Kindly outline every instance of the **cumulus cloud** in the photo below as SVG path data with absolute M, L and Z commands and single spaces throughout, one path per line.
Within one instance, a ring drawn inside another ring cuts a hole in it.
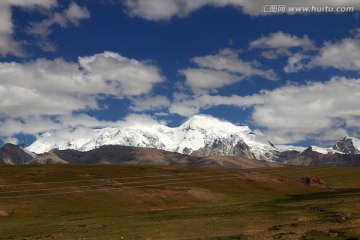
M 360 130 L 360 116 L 352 116 L 354 117 L 350 117 L 346 119 L 346 127 L 351 128 L 356 128 Z
M 325 42 L 324 46 L 317 51 L 316 51 L 314 56 L 313 56 L 299 52 L 294 54 L 288 58 L 288 63 L 284 70 L 286 73 L 296 72 L 317 67 L 322 67 L 326 68 L 330 67 L 342 70 L 351 71 L 360 71 L 360 60 L 358 56 L 360 56 L 360 38 L 357 34 L 353 38 L 346 38 L 336 42 Z M 354 31 L 357 32 L 358 30 Z
M 62 28 L 65 28 L 71 25 L 78 26 L 81 20 L 88 19 L 90 16 L 90 14 L 86 7 L 81 7 L 73 1 L 68 7 L 68 8 L 59 13 L 53 13 L 46 19 L 39 22 L 35 22 L 30 24 L 29 28 L 27 29 L 27 33 L 38 37 L 38 44 L 43 50 L 48 51 L 55 51 L 56 49 L 55 45 L 46 38 L 52 33 L 51 27 L 54 25 L 58 25 Z
M 170 100 L 165 96 L 146 96 L 148 97 L 144 97 L 136 98 L 132 99 L 132 106 L 129 108 L 133 111 L 137 112 L 152 111 L 164 109 L 170 106 Z
M 337 68 L 343 70 L 349 70 L 360 71 L 360 58 L 359 60 L 360 52 L 360 38 L 357 37 L 352 39 L 346 38 L 338 42 L 332 43 L 328 42 L 321 48 L 319 53 L 311 62 L 309 67 L 314 67 L 318 66 L 323 67 L 332 67 Z
M 63 125 L 60 123 L 55 121 L 47 116 L 39 116 L 31 115 L 33 116 L 28 116 L 21 118 L 7 118 L 3 120 L 0 120 L 0 135 L 4 138 L 8 138 L 16 134 L 27 134 L 36 135 L 40 132 L 46 131 L 52 129 L 60 129 Z
M 260 38 L 251 42 L 250 45 L 253 48 L 287 48 L 300 47 L 304 49 L 315 49 L 314 42 L 309 39 L 306 35 L 301 38 L 296 36 L 284 33 L 280 31 L 280 32 L 270 34 L 269 36 L 263 37 Z
M 198 57 L 193 58 L 192 60 L 199 68 L 191 68 L 180 70 L 179 72 L 186 77 L 186 84 L 196 91 L 199 90 L 210 90 L 214 91 L 218 88 L 224 87 L 253 76 L 260 76 L 269 80 L 276 80 L 277 76 L 273 70 L 263 70 L 259 68 L 260 64 L 257 62 L 246 62 L 240 59 L 238 53 L 231 49 L 223 49 L 217 54 Z
M 120 98 L 125 95 L 126 96 L 138 95 L 145 94 L 150 92 L 154 84 L 163 82 L 164 78 L 161 76 L 160 69 L 150 63 L 146 63 L 124 57 L 116 53 L 110 52 L 105 52 L 101 54 L 96 54 L 92 56 L 79 58 L 79 64 L 83 70 L 83 73 L 85 77 L 93 82 L 97 82 L 106 83 L 106 85 L 101 88 L 105 87 L 104 91 L 108 92 Z
M 360 43 L 359 30 L 355 29 L 353 32 L 354 38 L 346 38 L 336 42 L 325 42 L 323 47 L 319 48 L 316 48 L 315 43 L 306 36 L 300 37 L 295 36 L 281 32 L 273 33 L 268 36 L 260 38 L 251 42 L 250 45 L 251 49 L 259 48 L 262 49 L 266 49 L 262 52 L 262 56 L 269 59 L 274 59 L 280 56 L 288 56 L 288 62 L 284 69 L 285 73 L 291 73 L 313 68 L 318 67 L 330 67 L 342 70 L 359 71 L 360 69 L 360 61 L 358 56 L 360 56 Z M 291 48 L 300 48 L 300 51 L 294 52 Z
M 175 103 L 170 107 L 169 112 L 174 114 L 178 114 L 185 117 L 190 117 L 194 115 L 199 113 L 200 112 L 200 108 L 195 106 L 195 104 L 185 104 Z
M 145 114 L 137 114 L 133 113 L 125 116 L 123 119 L 115 121 L 109 121 L 99 120 L 96 118 L 83 113 L 84 114 L 76 114 L 60 116 L 56 117 L 56 122 L 61 123 L 65 128 L 74 129 L 79 127 L 87 128 L 91 131 L 96 128 L 113 127 L 131 127 L 139 125 L 159 125 L 160 123 L 155 119 L 149 115 Z
M 299 53 L 296 53 L 288 58 L 288 62 L 287 66 L 284 67 L 284 71 L 287 73 L 297 72 L 304 69 L 308 67 L 308 61 L 311 57 L 310 56 Z M 307 61 L 307 62 L 304 61 L 308 60 Z
M 143 18 L 150 20 L 164 20 L 169 19 L 173 16 L 178 14 L 181 10 L 181 5 L 174 1 L 165 0 L 135 1 L 130 0 L 126 0 L 124 3 L 127 8 L 128 12 L 131 16 L 140 16 Z
M 20 142 L 19 141 L 17 138 L 5 138 L 4 141 L 6 143 L 10 143 L 16 145 Z
M 102 128 L 107 127 L 118 127 L 141 128 L 145 128 L 157 126 L 165 122 L 160 122 L 148 115 L 142 114 L 131 114 L 116 122 L 98 121 L 95 119 L 88 116 L 83 115 L 79 116 L 68 116 L 67 119 L 60 119 L 63 121 L 61 128 L 54 129 L 50 130 L 48 128 L 48 133 L 44 133 L 47 135 L 46 140 L 49 144 L 56 144 L 62 141 L 67 141 L 75 139 L 92 139 L 96 136 L 96 132 L 94 127 L 98 127 Z M 81 123 L 81 120 L 85 120 L 86 124 Z
M 140 128 L 145 127 L 145 128 L 149 127 L 158 126 L 161 124 L 166 124 L 166 122 L 164 121 L 159 121 L 151 116 L 146 114 L 129 114 L 122 120 L 118 126 L 127 127 L 138 127 Z
M 0 55 L 5 56 L 9 55 L 22 56 L 26 55 L 22 47 L 23 43 L 21 41 L 14 39 L 14 34 L 16 29 L 12 21 L 12 7 L 20 7 L 24 9 L 28 9 L 39 8 L 49 9 L 57 5 L 57 0 L 18 0 L 14 1 L 8 0 L 4 0 L 0 2 L 0 23 L 1 21 L 0 30 Z
M 16 132 L 23 132 L 26 126 L 29 130 L 25 133 L 34 134 L 43 130 L 57 128 L 64 119 L 58 116 L 72 116 L 72 112 L 100 108 L 98 101 L 105 96 L 115 98 L 128 98 L 150 93 L 154 85 L 164 81 L 159 69 L 150 63 L 146 63 L 124 57 L 116 53 L 110 52 L 106 52 L 85 57 L 79 57 L 78 63 L 68 62 L 60 58 L 55 60 L 39 59 L 25 63 L 0 63 L 0 107 L 1 135 L 10 136 Z M 102 123 L 82 116 L 81 122 L 86 122 L 94 125 Z
M 86 109 L 98 109 L 96 98 L 88 94 L 81 94 L 74 92 L 63 92 L 53 89 L 49 89 L 49 91 L 42 89 L 27 88 L 19 86 L 6 86 L 0 85 L 0 102 L 1 109 L 0 116 L 22 117 L 32 115 L 40 115 L 47 114 L 45 115 L 68 114 L 74 111 Z
M 263 49 L 267 49 L 262 52 L 262 56 L 269 59 L 274 59 L 280 56 L 292 56 L 290 49 L 295 48 L 300 48 L 304 51 L 311 50 L 316 50 L 315 43 L 306 36 L 300 37 L 284 33 L 280 31 L 280 32 L 270 34 L 269 36 L 265 36 L 250 42 L 250 47 L 253 49 L 258 48 Z
M 165 0 L 125 0 L 123 3 L 129 16 L 134 16 L 154 21 L 163 20 L 168 20 L 174 17 L 184 17 L 206 6 L 219 7 L 225 7 L 229 6 L 240 9 L 245 13 L 254 16 L 276 14 L 280 12 L 275 12 L 263 11 L 265 5 L 286 5 L 285 13 L 290 14 L 304 14 L 304 11 L 292 12 L 287 8 L 295 6 L 298 7 L 324 6 L 335 7 L 354 7 L 355 10 L 360 10 L 360 4 L 358 0 L 334 0 L 330 1 L 326 0 L 309 0 L 305 1 L 291 0 L 271 0 L 265 1 L 243 0 Z
M 179 72 L 186 77 L 186 84 L 192 88 L 195 89 L 215 89 L 233 84 L 235 82 L 243 79 L 243 77 L 238 77 L 229 73 L 221 71 L 208 69 L 204 69 L 188 68 L 190 69 L 186 69 L 179 71 Z
M 279 48 L 275 49 L 265 50 L 261 52 L 262 57 L 263 57 L 267 59 L 276 59 L 280 56 L 291 56 L 292 54 L 290 50 L 286 48 Z
M 177 114 L 188 117 L 201 112 L 201 110 L 224 105 L 228 106 L 241 107 L 241 108 L 246 107 L 251 107 L 258 104 L 263 104 L 264 100 L 262 94 L 258 94 L 247 96 L 231 95 L 229 96 L 215 95 L 204 92 L 198 95 L 194 96 L 185 95 L 187 96 L 176 97 L 180 94 L 176 93 L 174 95 L 174 101 L 169 109 L 170 113 Z
M 209 55 L 201 57 L 197 57 L 193 58 L 193 62 L 195 62 L 198 66 L 211 69 L 228 72 L 232 74 L 237 74 L 242 75 L 246 77 L 257 75 L 265 78 L 269 80 L 274 80 L 277 78 L 275 74 L 272 70 L 263 70 L 259 69 L 260 65 L 258 62 L 245 62 L 239 58 L 239 54 L 235 51 L 231 49 L 222 49 L 218 54 L 214 55 Z
M 74 2 L 73 2 L 65 9 L 59 12 L 51 12 L 55 9 L 59 7 L 57 0 L 2 0 L 0 3 L 0 20 L 1 24 L 0 29 L 0 55 L 2 56 L 15 55 L 13 56 L 23 57 L 27 55 L 26 51 L 24 49 L 24 43 L 29 44 L 29 43 L 21 40 L 13 39 L 16 32 L 16 27 L 13 23 L 12 14 L 12 8 L 16 7 L 25 10 L 34 9 L 39 10 L 40 13 L 49 17 L 39 22 L 35 22 L 31 23 L 26 32 L 26 33 L 37 37 L 37 45 L 45 51 L 55 51 L 56 49 L 55 44 L 48 40 L 48 36 L 52 32 L 51 27 L 54 25 L 58 25 L 63 28 L 71 26 L 78 26 L 81 20 L 89 18 L 90 14 L 86 7 L 81 7 Z
M 291 141 L 295 142 L 307 139 L 309 136 L 316 135 L 315 138 L 324 138 L 324 133 L 330 132 L 334 129 L 339 129 L 342 124 L 349 118 L 360 116 L 360 108 L 356 101 L 360 96 L 360 79 L 333 78 L 329 81 L 324 83 L 318 82 L 311 82 L 303 86 L 287 86 L 271 91 L 266 91 L 263 93 L 264 103 L 254 107 L 254 111 L 252 115 L 253 120 L 256 125 L 267 129 L 267 133 L 276 138 L 279 143 L 287 143 Z M 320 139 L 323 140 L 336 140 L 339 134 L 335 134 L 332 139 Z
M 223 96 L 204 94 L 197 97 L 182 98 L 171 106 L 170 112 L 188 116 L 187 112 L 198 112 L 204 109 L 222 105 L 226 105 L 240 107 L 252 107 L 253 111 L 251 116 L 251 120 L 254 125 L 262 129 L 264 133 L 275 143 L 294 143 L 308 139 L 327 140 L 337 140 L 340 135 L 345 133 L 346 129 L 359 126 L 355 123 L 360 117 L 360 108 L 357 99 L 360 99 L 360 79 L 349 79 L 342 77 L 335 77 L 326 82 L 310 82 L 305 85 L 288 85 L 272 90 L 264 90 L 257 94 L 246 96 Z M 335 129 L 339 130 L 330 134 Z
M 9 142 L 15 134 L 28 134 L 36 136 L 39 136 L 46 132 L 50 132 L 54 141 L 54 143 L 59 141 L 59 139 L 65 139 L 77 136 L 78 138 L 85 137 L 91 138 L 94 133 L 94 129 L 109 127 L 151 127 L 157 125 L 163 124 L 166 122 L 160 122 L 147 114 L 130 114 L 124 117 L 123 119 L 115 121 L 102 121 L 90 116 L 86 114 L 72 114 L 68 115 L 48 116 L 28 116 L 20 118 L 8 118 L 0 121 L 0 135 L 5 142 Z

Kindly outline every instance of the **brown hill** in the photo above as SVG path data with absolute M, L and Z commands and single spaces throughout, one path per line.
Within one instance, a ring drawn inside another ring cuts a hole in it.
M 279 167 L 279 164 L 240 157 L 223 156 L 213 157 L 197 157 L 150 148 L 141 148 L 113 145 L 107 145 L 90 151 L 84 152 L 73 150 L 53 150 L 47 153 L 39 155 L 36 159 L 36 163 L 49 164 L 57 163 L 60 164 L 128 164 L 151 165 L 162 165 L 185 166 L 217 167 L 234 168 L 249 168 L 272 167 Z
M 24 164 L 32 161 L 33 157 L 27 153 L 21 148 L 19 146 L 12 144 L 8 143 L 1 147 L 0 150 L 0 164 L 8 164 L 12 165 L 19 164 Z
M 322 154 L 315 151 L 314 152 L 310 146 L 297 157 L 293 159 L 286 161 L 284 161 L 284 163 L 290 165 L 313 166 L 360 166 L 360 154 L 342 154 L 338 153 L 332 154 Z

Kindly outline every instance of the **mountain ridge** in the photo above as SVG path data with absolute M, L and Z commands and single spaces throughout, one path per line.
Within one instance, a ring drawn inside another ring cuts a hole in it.
M 154 165 L 177 166 L 207 167 L 224 168 L 231 168 L 235 169 L 246 168 L 275 167 L 280 167 L 281 165 L 271 162 L 239 157 L 218 156 L 216 157 L 198 157 L 151 148 L 143 148 L 115 145 L 106 145 L 89 151 L 83 152 L 71 149 L 63 150 L 58 150 L 56 149 L 46 153 L 38 155 L 31 163 L 50 164 L 116 164 L 139 165 Z
M 31 145 L 26 149 L 37 154 L 47 152 L 53 149 L 61 149 L 59 150 L 72 149 L 82 151 L 89 151 L 105 145 L 117 145 L 139 147 L 154 148 L 189 155 L 202 148 L 211 146 L 217 141 L 221 141 L 228 150 L 235 147 L 239 141 L 245 142 L 250 148 L 250 155 L 254 155 L 256 159 L 272 161 L 270 160 L 277 150 L 265 137 L 253 133 L 249 127 L 245 126 L 237 126 L 229 122 L 222 121 L 213 117 L 202 115 L 195 115 L 178 127 L 171 128 L 164 125 L 140 126 L 132 126 L 113 128 L 107 128 L 94 130 L 89 136 L 76 139 L 76 137 L 65 139 L 53 139 L 51 133 L 44 134 L 40 137 Z
M 106 145 L 116 145 L 134 147 L 140 147 L 157 149 L 200 157 L 225 156 L 235 156 L 253 159 L 280 162 L 285 162 L 299 157 L 301 153 L 308 149 L 304 147 L 285 145 L 274 145 L 263 136 L 255 133 L 247 126 L 237 126 L 229 122 L 205 115 L 195 115 L 177 127 L 170 127 L 159 124 L 143 125 L 135 124 L 131 126 L 110 127 L 101 129 L 95 129 L 88 135 L 84 137 L 71 136 L 63 139 L 59 139 L 50 132 L 44 134 L 28 147 L 27 150 L 39 154 L 56 149 L 61 150 L 71 149 L 81 151 L 90 151 Z M 334 144 L 333 148 L 324 148 L 315 146 L 311 146 L 311 151 L 323 154 L 360 154 L 360 139 L 346 136 Z

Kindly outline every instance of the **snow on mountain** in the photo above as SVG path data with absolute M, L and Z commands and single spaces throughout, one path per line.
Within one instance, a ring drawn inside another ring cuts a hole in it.
M 52 149 L 73 149 L 83 151 L 92 150 L 104 145 L 118 145 L 154 148 L 186 154 L 190 154 L 194 151 L 204 147 L 213 145 L 216 141 L 220 141 L 230 148 L 234 147 L 240 140 L 244 141 L 251 149 L 252 152 L 257 159 L 271 159 L 271 153 L 276 150 L 265 137 L 255 134 L 246 126 L 239 126 L 205 115 L 196 115 L 186 121 L 180 127 L 171 128 L 164 125 L 138 126 L 140 125 L 125 127 L 109 128 L 97 129 L 92 131 L 86 136 L 79 137 L 75 135 L 70 138 L 60 139 L 51 133 L 46 133 L 41 136 L 31 145 L 26 149 L 38 154 L 50 151 Z
M 346 136 L 345 137 L 336 143 L 333 147 L 334 150 L 337 150 L 347 154 L 360 154 L 360 139 L 352 137 Z
M 353 146 L 358 150 L 360 151 L 360 139 L 356 138 L 351 138 L 352 142 L 353 142 Z M 349 136 L 348 138 L 350 138 Z
M 311 146 L 312 150 L 319 153 L 324 154 L 329 154 L 342 153 L 342 152 L 335 150 L 331 148 L 324 148 L 316 146 Z
M 302 152 L 307 149 L 306 148 L 306 147 L 299 146 L 287 145 L 275 145 L 275 146 L 278 150 L 282 152 L 285 151 L 293 151 Z

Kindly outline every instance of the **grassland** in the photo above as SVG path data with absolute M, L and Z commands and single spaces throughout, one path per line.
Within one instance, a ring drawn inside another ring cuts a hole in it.
M 360 239 L 360 168 L 332 167 L 292 167 L 243 170 L 234 170 L 176 167 L 101 165 L 35 165 L 31 166 L 0 166 L 0 239 L 185 239 L 206 239 L 210 240 L 243 239 L 300 239 L 304 240 L 333 239 Z M 327 187 L 311 187 L 300 184 L 296 180 L 303 176 L 317 176 L 326 183 Z

